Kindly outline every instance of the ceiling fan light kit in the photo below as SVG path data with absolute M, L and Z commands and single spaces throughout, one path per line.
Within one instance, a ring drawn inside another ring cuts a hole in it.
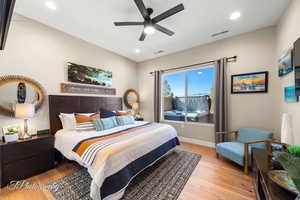
M 167 18 L 180 12 L 184 10 L 184 8 L 183 4 L 180 4 L 155 17 L 151 18 L 152 13 L 153 15 L 153 9 L 151 8 L 146 8 L 142 0 L 134 0 L 140 12 L 144 19 L 144 22 L 114 22 L 115 26 L 136 26 L 143 25 L 144 29 L 139 39 L 140 41 L 144 41 L 146 37 L 146 35 L 154 34 L 156 30 L 161 32 L 170 36 L 174 35 L 174 32 L 158 24 L 157 23 Z
M 145 25 L 144 32 L 148 35 L 150 35 L 155 33 L 156 29 L 151 25 L 147 25 L 146 27 Z

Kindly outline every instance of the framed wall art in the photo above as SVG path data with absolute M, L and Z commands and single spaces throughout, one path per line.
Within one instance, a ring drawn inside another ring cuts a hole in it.
M 283 76 L 293 71 L 293 48 L 291 48 L 289 49 L 283 53 L 279 60 L 279 69 L 278 74 L 279 72 L 279 77 Z
M 296 94 L 296 87 L 294 86 L 289 86 L 284 88 L 284 93 L 285 101 L 288 102 L 298 102 L 298 96 Z
M 234 94 L 253 93 L 267 93 L 268 91 L 268 73 L 269 72 L 265 71 L 264 72 L 260 72 L 250 73 L 244 74 L 232 75 L 231 80 L 231 93 Z
M 73 63 L 69 62 L 67 63 L 68 71 L 68 81 L 71 82 L 85 84 L 95 85 L 107 87 L 111 87 L 112 85 L 112 72 L 92 67 L 91 67 L 80 65 Z

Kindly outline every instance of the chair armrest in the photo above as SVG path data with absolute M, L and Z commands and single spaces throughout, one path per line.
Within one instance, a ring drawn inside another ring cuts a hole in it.
M 266 140 L 258 140 L 248 141 L 244 142 L 244 160 L 245 174 L 248 174 L 249 157 L 248 150 L 249 152 L 249 145 L 257 143 L 261 143 L 263 142 L 267 143 L 271 143 L 277 140 L 275 139 L 268 139 Z
M 268 143 L 272 143 L 276 141 L 275 139 L 269 139 L 265 140 L 259 140 L 247 141 L 243 143 L 246 145 L 257 143 L 262 143 L 263 142 Z

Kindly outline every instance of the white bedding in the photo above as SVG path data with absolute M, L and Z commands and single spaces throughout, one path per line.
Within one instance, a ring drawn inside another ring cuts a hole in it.
M 142 122 L 138 121 L 131 125 L 121 126 L 111 129 L 99 132 L 95 131 L 68 131 L 60 130 L 55 135 L 55 148 L 61 152 L 64 156 L 70 160 L 75 160 L 81 165 L 87 168 L 93 180 L 91 186 L 91 197 L 94 199 L 101 200 L 101 188 L 106 180 L 111 176 L 126 168 L 126 166 L 132 163 L 136 160 L 163 146 L 170 141 L 177 137 L 176 131 L 172 126 L 165 124 L 154 124 L 156 125 L 144 128 L 145 129 L 135 131 L 135 133 L 130 136 L 122 136 L 119 140 L 114 139 L 114 143 L 110 143 L 98 152 L 91 164 L 85 163 L 77 153 L 73 152 L 73 148 L 81 141 L 88 138 L 106 135 L 130 128 L 142 126 L 147 124 L 147 122 Z M 128 184 L 118 191 L 102 198 L 104 200 L 117 200 L 121 198 Z M 151 161 L 151 164 L 153 164 L 158 159 Z M 173 146 L 169 148 L 174 148 Z
M 63 129 L 58 131 L 55 135 L 55 148 L 61 152 L 66 158 L 70 160 L 79 161 L 76 155 L 72 150 L 75 146 L 79 142 L 84 139 L 91 137 L 93 137 L 110 134 L 110 133 L 128 128 L 133 127 L 140 125 L 146 124 L 148 122 L 140 121 L 135 121 L 135 123 L 130 125 L 121 126 L 115 127 L 115 128 L 102 131 L 91 130 L 89 131 L 63 130 Z

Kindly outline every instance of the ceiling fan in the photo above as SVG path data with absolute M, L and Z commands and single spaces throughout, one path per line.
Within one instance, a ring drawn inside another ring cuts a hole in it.
M 115 26 L 133 26 L 140 25 L 144 26 L 144 29 L 139 39 L 140 41 L 144 41 L 145 38 L 147 34 L 152 34 L 157 30 L 162 32 L 170 36 L 174 35 L 174 32 L 158 24 L 157 23 L 175 14 L 184 10 L 184 8 L 183 4 L 180 4 L 155 17 L 151 18 L 152 12 L 153 14 L 153 9 L 151 8 L 146 8 L 142 0 L 134 0 L 138 8 L 144 19 L 144 21 L 142 22 L 114 22 Z

